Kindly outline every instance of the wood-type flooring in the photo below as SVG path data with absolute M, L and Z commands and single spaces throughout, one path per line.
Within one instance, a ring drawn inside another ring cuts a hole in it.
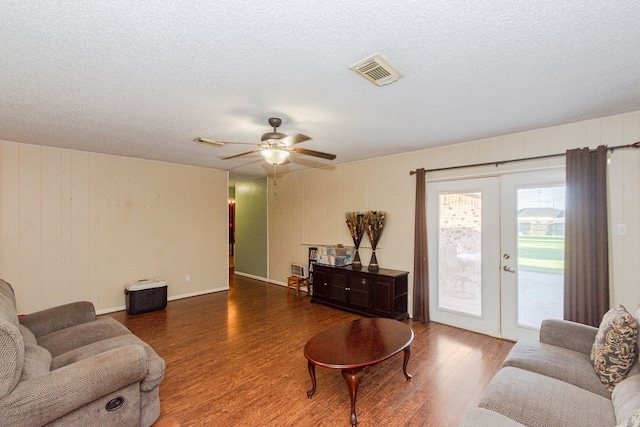
M 165 310 L 136 315 L 119 312 L 109 314 L 151 345 L 166 362 L 165 378 L 160 386 L 161 414 L 154 426 L 349 426 L 350 403 L 348 389 L 339 371 L 317 367 L 317 391 L 311 400 L 305 393 L 312 387 L 302 349 L 309 338 L 334 323 L 359 318 L 352 314 L 310 302 L 305 293 L 298 297 L 283 287 L 231 274 L 229 291 L 171 301 Z M 359 388 L 357 406 L 360 427 L 387 426 L 457 426 L 479 400 L 488 382 L 499 369 L 513 343 L 436 323 L 425 325 L 407 320 L 415 335 L 407 371 L 414 376 L 408 383 L 402 375 L 402 354 L 367 369 Z

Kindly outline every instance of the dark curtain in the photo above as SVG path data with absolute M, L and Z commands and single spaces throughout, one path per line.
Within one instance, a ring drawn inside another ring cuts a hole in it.
M 566 154 L 566 197 L 565 242 L 564 319 L 598 327 L 603 315 L 609 308 L 608 232 L 606 178 L 607 158 L 607 148 L 601 145 L 594 152 L 586 148 L 582 149 L 568 150 Z
M 430 323 L 429 312 L 428 273 L 427 225 L 426 224 L 426 173 L 425 169 L 418 169 L 415 174 L 416 178 L 415 222 L 414 253 L 413 297 L 413 320 L 425 323 Z

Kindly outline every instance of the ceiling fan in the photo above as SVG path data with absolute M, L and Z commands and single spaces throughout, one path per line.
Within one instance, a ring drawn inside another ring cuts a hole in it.
M 262 135 L 260 144 L 237 142 L 222 141 L 198 137 L 192 141 L 217 146 L 223 146 L 227 144 L 232 144 L 253 145 L 259 147 L 253 150 L 230 156 L 222 157 L 223 161 L 255 153 L 260 152 L 267 162 L 274 165 L 279 165 L 284 163 L 292 152 L 298 154 L 307 155 L 329 160 L 334 160 L 336 155 L 298 147 L 295 147 L 295 145 L 311 139 L 308 135 L 298 134 L 289 136 L 276 130 L 283 121 L 279 118 L 269 118 L 268 123 L 273 128 L 273 132 L 268 132 Z

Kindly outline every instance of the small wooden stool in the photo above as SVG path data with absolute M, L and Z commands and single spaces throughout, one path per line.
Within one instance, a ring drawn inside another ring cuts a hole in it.
M 295 276 L 289 276 L 287 279 L 287 294 L 291 288 L 295 287 L 296 291 L 296 296 L 299 296 L 300 292 L 300 288 L 301 286 L 305 286 L 307 287 L 307 291 L 309 291 L 309 286 L 308 281 L 306 278 Z

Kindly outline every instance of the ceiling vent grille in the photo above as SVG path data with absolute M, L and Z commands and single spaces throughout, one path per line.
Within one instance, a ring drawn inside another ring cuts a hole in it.
M 403 77 L 401 73 L 381 56 L 377 54 L 352 66 L 351 69 L 365 78 L 378 86 L 383 86 L 394 82 Z

